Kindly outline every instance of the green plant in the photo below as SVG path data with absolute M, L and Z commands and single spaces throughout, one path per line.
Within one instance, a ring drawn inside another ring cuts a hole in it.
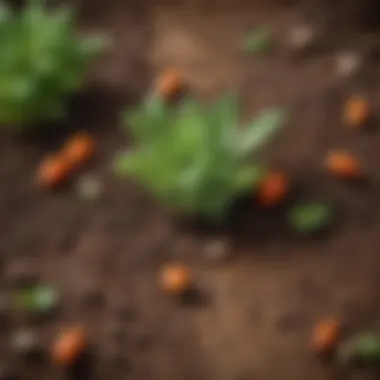
M 282 125 L 285 115 L 284 111 L 276 109 L 268 110 L 244 129 L 238 129 L 238 100 L 236 96 L 227 95 L 208 106 L 192 99 L 186 99 L 176 108 L 170 108 L 160 97 L 152 96 L 139 108 L 125 115 L 125 123 L 131 131 L 137 145 L 135 150 L 121 154 L 116 161 L 116 171 L 121 175 L 129 175 L 148 188 L 159 198 L 180 212 L 189 215 L 196 215 L 211 219 L 223 218 L 232 200 L 253 187 L 262 177 L 265 169 L 260 165 L 248 163 L 249 156 L 257 151 Z
M 0 61 L 0 123 L 13 130 L 23 130 L 37 126 L 42 122 L 57 119 L 64 115 L 64 98 L 81 87 L 90 60 L 103 49 L 106 42 L 105 38 L 98 36 L 83 38 L 77 36 L 74 29 L 74 17 L 73 10 L 68 7 L 48 10 L 42 1 L 31 1 L 19 12 L 15 12 L 2 1 L 0 5 L 0 44 L 1 48 Z

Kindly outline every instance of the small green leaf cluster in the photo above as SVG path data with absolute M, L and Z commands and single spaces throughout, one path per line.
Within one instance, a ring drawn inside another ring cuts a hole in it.
M 17 12 L 8 7 L 3 0 L 0 4 L 0 44 L 1 48 L 0 61 L 0 123 L 11 130 L 23 131 L 37 126 L 44 122 L 58 119 L 64 115 L 65 97 L 80 88 L 83 83 L 88 64 L 93 57 L 102 50 L 106 41 L 102 36 L 81 38 L 75 34 L 73 9 L 67 7 L 63 7 L 52 10 L 48 10 L 42 1 L 31 0 L 21 11 Z
M 125 124 L 131 132 L 136 144 L 136 149 L 118 155 L 116 162 L 116 171 L 121 175 L 130 176 L 149 189 L 156 197 L 184 215 L 204 217 L 208 219 L 219 220 L 225 216 L 232 200 L 251 189 L 264 176 L 264 168 L 260 165 L 250 163 L 249 157 L 258 151 L 282 125 L 285 119 L 285 111 L 278 109 L 269 109 L 244 128 L 238 128 L 238 119 L 239 115 L 238 98 L 234 95 L 225 95 L 213 103 L 207 105 L 197 100 L 189 98 L 185 99 L 175 107 L 171 107 L 162 99 L 157 96 L 150 96 L 140 107 L 125 114 Z

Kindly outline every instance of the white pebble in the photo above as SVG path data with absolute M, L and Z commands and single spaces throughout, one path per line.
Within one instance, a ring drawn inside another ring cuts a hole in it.
M 230 250 L 230 246 L 228 242 L 226 240 L 220 239 L 214 239 L 216 240 L 211 240 L 205 243 L 204 250 L 204 254 L 206 258 L 213 261 L 217 261 L 222 260 L 226 258 Z
M 315 42 L 316 38 L 316 34 L 315 30 L 311 27 L 304 25 L 300 25 L 294 27 L 290 32 L 288 38 L 288 42 L 289 46 L 292 50 L 296 50 L 298 51 L 303 50 L 308 48 Z
M 102 191 L 102 186 L 100 182 L 100 181 L 93 177 L 87 176 L 89 177 L 84 177 L 78 180 L 76 188 L 78 193 L 83 199 L 88 200 L 96 200 L 101 195 Z
M 363 62 L 363 58 L 360 54 L 356 52 L 352 52 L 348 51 L 349 52 L 343 52 L 338 54 L 336 58 L 336 70 L 338 75 L 344 77 L 348 77 L 353 75 L 357 73 L 362 66 Z
M 25 354 L 29 353 L 34 350 L 37 346 L 37 343 L 38 339 L 37 335 L 34 331 L 28 330 L 18 330 L 13 333 L 13 334 L 11 338 L 11 346 L 13 350 L 17 353 Z

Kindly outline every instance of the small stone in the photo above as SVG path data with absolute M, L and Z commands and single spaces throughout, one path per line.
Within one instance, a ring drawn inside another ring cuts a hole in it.
M 22 330 L 18 330 L 12 334 L 11 339 L 11 347 L 14 352 L 18 354 L 25 355 L 31 354 L 38 351 L 39 345 L 39 340 L 37 335 L 33 330 L 23 329 Z
M 230 246 L 228 242 L 226 240 L 220 239 L 217 239 L 206 242 L 204 248 L 204 255 L 208 260 L 213 261 L 220 261 L 226 259 L 228 255 L 230 250 Z
M 100 181 L 94 177 L 90 176 L 86 176 L 78 180 L 76 187 L 77 192 L 83 200 L 93 201 L 99 198 L 102 193 L 103 189 L 102 185 Z
M 363 65 L 363 57 L 358 52 L 348 51 L 346 52 L 342 52 L 337 55 L 336 60 L 336 71 L 339 76 L 344 77 L 349 77 L 355 75 L 360 70 Z
M 311 27 L 306 25 L 300 25 L 293 27 L 290 32 L 288 38 L 288 45 L 291 51 L 296 52 L 302 52 L 312 47 L 316 42 L 317 38 L 317 34 L 315 30 Z

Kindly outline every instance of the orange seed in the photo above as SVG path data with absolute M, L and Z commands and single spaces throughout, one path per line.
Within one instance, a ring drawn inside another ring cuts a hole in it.
M 361 177 L 363 173 L 362 167 L 358 159 L 353 155 L 351 153 L 339 150 L 329 152 L 326 156 L 324 164 L 326 168 L 330 173 L 334 177 L 348 180 L 357 179 Z
M 183 89 L 184 85 L 183 77 L 180 72 L 174 69 L 168 69 L 161 74 L 158 78 L 156 84 L 156 93 L 162 97 L 166 99 L 171 99 L 177 95 Z
M 160 277 L 160 284 L 163 290 L 170 294 L 179 295 L 184 293 L 190 289 L 192 282 L 192 276 L 190 270 L 186 266 L 179 264 L 172 264 L 164 267 L 161 272 Z
M 76 168 L 84 164 L 94 156 L 95 152 L 95 144 L 94 140 L 90 134 L 82 132 L 75 135 L 68 139 L 64 145 L 62 150 L 62 154 L 70 165 Z
M 327 318 L 318 322 L 314 327 L 312 333 L 311 340 L 310 344 L 313 351 L 319 354 L 322 354 L 330 352 L 338 345 L 341 333 L 341 326 L 339 322 L 332 318 Z
M 84 352 L 87 346 L 87 342 L 86 337 L 84 331 L 81 327 L 72 327 L 61 333 L 56 339 L 53 345 L 51 355 L 54 363 L 60 366 L 70 366 L 74 364 L 80 357 Z
M 290 185 L 287 177 L 283 173 L 279 172 L 272 172 L 267 174 L 260 186 L 257 195 L 259 203 L 264 206 L 275 206 L 281 203 L 285 199 L 288 194 Z
M 370 118 L 371 114 L 371 108 L 369 103 L 364 97 L 360 96 L 353 96 L 349 98 L 345 105 L 343 119 L 344 117 L 344 123 L 348 126 L 354 128 L 360 128 L 365 126 L 368 122 Z
M 45 188 L 51 188 L 56 187 L 60 185 L 67 180 L 70 174 L 70 169 L 65 160 L 61 156 L 55 155 L 46 157 L 40 164 L 37 170 L 36 176 L 38 185 Z

